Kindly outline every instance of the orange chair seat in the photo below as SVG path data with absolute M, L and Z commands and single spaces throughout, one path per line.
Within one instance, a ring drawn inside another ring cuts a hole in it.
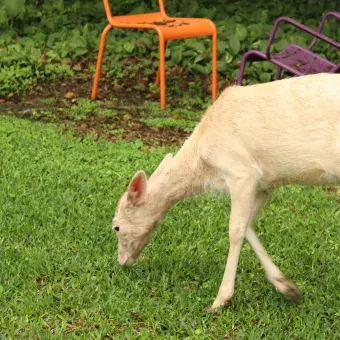
M 171 40 L 204 36 L 212 36 L 214 32 L 214 27 L 209 19 L 199 18 L 176 18 L 164 16 L 161 12 L 153 13 L 119 16 L 112 17 L 111 24 L 116 27 L 127 28 L 148 28 L 158 30 L 158 29 L 163 33 L 165 40 Z
M 171 40 L 191 38 L 205 36 L 211 36 L 212 46 L 212 99 L 215 100 L 217 96 L 217 31 L 215 25 L 211 20 L 202 18 L 175 18 L 167 16 L 164 6 L 164 0 L 158 0 L 160 12 L 118 16 L 113 16 L 110 7 L 109 0 L 103 0 L 105 10 L 108 22 L 102 33 L 99 47 L 96 71 L 94 77 L 91 97 L 93 100 L 96 98 L 101 67 L 106 39 L 108 33 L 113 27 L 122 28 L 150 30 L 154 30 L 158 33 L 159 47 L 159 64 L 156 82 L 160 87 L 160 105 L 163 110 L 166 105 L 166 84 L 165 61 L 165 54 L 167 45 L 167 41 Z

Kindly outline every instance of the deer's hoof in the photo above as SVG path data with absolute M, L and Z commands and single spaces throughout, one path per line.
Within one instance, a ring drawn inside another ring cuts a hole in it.
M 226 308 L 231 306 L 232 305 L 232 301 L 231 300 L 227 300 L 227 301 L 220 303 L 215 303 L 211 306 L 206 308 L 205 309 L 204 311 L 208 313 L 216 312 L 222 309 L 222 308 Z
M 284 295 L 285 299 L 290 301 L 297 302 L 300 300 L 300 293 L 299 289 L 293 284 L 291 283 L 286 287 L 288 288 L 284 291 Z
M 300 294 L 299 290 L 296 285 L 289 281 L 286 277 L 282 276 L 282 277 L 276 279 L 276 283 L 275 285 L 278 290 L 284 295 L 285 299 L 291 301 L 298 302 L 300 298 Z

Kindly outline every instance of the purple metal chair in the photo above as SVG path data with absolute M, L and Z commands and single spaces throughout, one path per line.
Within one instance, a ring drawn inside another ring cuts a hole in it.
M 317 31 L 313 30 L 306 26 L 293 20 L 288 17 L 281 17 L 276 20 L 268 42 L 266 48 L 265 52 L 255 50 L 251 50 L 245 53 L 242 58 L 239 75 L 237 81 L 239 85 L 242 85 L 247 61 L 267 61 L 277 66 L 276 79 L 281 79 L 282 71 L 284 70 L 296 76 L 325 72 L 330 73 L 340 73 L 340 65 L 339 60 L 335 63 L 328 60 L 313 52 L 312 49 L 319 39 L 333 46 L 338 49 L 340 49 L 340 43 L 333 40 L 321 34 L 325 23 L 328 17 L 332 16 L 340 20 L 340 12 L 326 12 L 323 16 Z M 295 44 L 289 44 L 280 52 L 276 54 L 271 54 L 270 49 L 278 28 L 281 22 L 285 22 L 289 23 L 314 37 L 314 38 L 308 47 L 304 48 Z

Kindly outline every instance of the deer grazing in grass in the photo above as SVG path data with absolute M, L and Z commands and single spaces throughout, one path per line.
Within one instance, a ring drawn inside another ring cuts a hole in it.
M 262 84 L 243 87 L 235 86 L 227 88 L 209 109 L 190 137 L 175 156 L 168 154 L 148 180 L 144 171 L 138 171 L 130 182 L 127 192 L 120 199 L 112 225 L 119 239 L 118 252 L 118 260 L 121 265 L 132 265 L 149 241 L 153 231 L 170 208 L 182 198 L 201 193 L 210 188 L 216 189 L 229 194 L 231 198 L 231 209 L 229 225 L 229 236 L 230 246 L 224 276 L 216 298 L 209 310 L 230 304 L 234 291 L 234 285 L 239 256 L 244 238 L 248 241 L 264 268 L 268 280 L 288 299 L 298 299 L 299 292 L 296 286 L 288 280 L 270 258 L 257 237 L 252 226 L 253 221 L 266 202 L 271 191 L 280 186 L 290 184 L 324 185 L 340 184 L 340 74 L 319 74 L 293 78 Z

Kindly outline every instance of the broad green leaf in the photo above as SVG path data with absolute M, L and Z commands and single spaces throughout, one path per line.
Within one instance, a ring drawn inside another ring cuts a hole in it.
M 152 40 L 147 36 L 143 36 L 143 40 L 145 44 L 147 47 L 147 48 L 151 48 L 153 45 Z
M 49 57 L 53 60 L 54 59 L 59 59 L 60 57 L 55 51 L 51 50 L 46 53 L 48 57 Z
M 271 75 L 270 73 L 266 73 L 262 72 L 260 75 L 260 80 L 263 82 L 269 82 L 271 79 Z
M 129 42 L 125 42 L 124 45 L 123 44 L 125 50 L 129 53 L 130 53 L 135 49 L 135 45 L 133 43 Z
M 69 55 L 69 51 L 65 49 L 61 51 L 60 56 L 63 60 L 65 58 Z
M 146 6 L 143 1 L 143 3 L 142 3 L 138 6 L 133 9 L 130 13 L 133 14 L 139 14 L 146 13 L 148 10 L 147 6 Z
M 217 68 L 219 73 L 220 72 L 226 72 L 228 69 L 228 64 L 226 62 L 222 61 L 218 61 Z
M 284 48 L 288 43 L 289 42 L 285 39 L 282 39 L 278 40 L 276 43 L 275 41 L 275 45 L 274 45 L 277 51 L 280 51 L 284 49 Z
M 87 48 L 79 47 L 80 48 L 76 48 L 74 52 L 75 57 L 76 56 L 79 56 L 84 55 L 88 53 L 88 49 Z
M 240 49 L 240 43 L 239 39 L 235 36 L 233 36 L 229 41 L 230 50 L 231 54 L 235 56 L 236 55 L 239 53 Z
M 29 55 L 31 59 L 37 61 L 41 55 L 42 53 L 40 49 L 36 48 L 32 48 L 30 51 Z
M 5 11 L 7 14 L 9 18 L 15 18 L 13 17 L 19 16 L 24 13 L 25 7 L 25 0 L 4 0 L 3 3 L 2 7 L 2 11 Z
M 193 64 L 191 67 L 191 69 L 195 70 L 205 75 L 208 75 L 210 72 L 210 68 L 206 67 L 208 66 L 203 66 L 199 64 Z
M 64 0 L 54 0 L 53 2 L 53 6 L 56 10 L 61 11 L 65 10 L 64 9 Z
M 44 44 L 46 37 L 46 35 L 40 32 L 38 33 L 33 36 L 32 35 L 32 40 L 33 38 L 36 42 L 42 44 L 40 45 Z
M 205 44 L 201 41 L 196 41 L 195 43 L 195 47 L 196 51 L 200 53 L 204 53 L 206 49 Z
M 188 57 L 196 56 L 196 53 L 194 51 L 190 50 L 184 50 L 183 52 L 183 56 Z
M 8 18 L 6 13 L 5 10 L 0 8 L 0 25 L 3 26 L 7 26 L 8 22 Z
M 228 64 L 232 62 L 233 58 L 233 56 L 228 52 L 226 52 L 225 57 L 225 62 Z
M 239 68 L 238 68 L 234 70 L 233 71 L 231 75 L 231 78 L 236 80 L 238 78 L 239 72 Z
M 203 60 L 204 60 L 204 55 L 202 54 L 200 54 L 195 58 L 194 63 L 195 64 L 196 64 Z
M 224 53 L 226 47 L 226 43 L 224 41 L 218 40 L 217 45 L 218 54 L 219 52 L 220 54 Z
M 36 44 L 34 40 L 32 38 L 28 37 L 23 37 L 25 38 L 21 38 L 18 42 L 21 46 L 30 47 L 34 46 Z
M 199 10 L 199 16 L 202 17 L 206 18 L 213 19 L 216 13 L 216 7 L 214 6 L 212 6 L 208 8 L 203 8 Z
M 245 40 L 245 39 L 247 36 L 247 31 L 246 27 L 240 24 L 236 24 L 236 34 L 237 38 L 241 41 Z
M 186 45 L 198 52 L 201 53 L 203 53 L 205 50 L 205 46 L 203 42 L 195 39 L 187 39 L 186 41 Z
M 179 49 L 174 50 L 171 54 L 171 60 L 175 65 L 180 63 L 182 60 L 182 51 Z

